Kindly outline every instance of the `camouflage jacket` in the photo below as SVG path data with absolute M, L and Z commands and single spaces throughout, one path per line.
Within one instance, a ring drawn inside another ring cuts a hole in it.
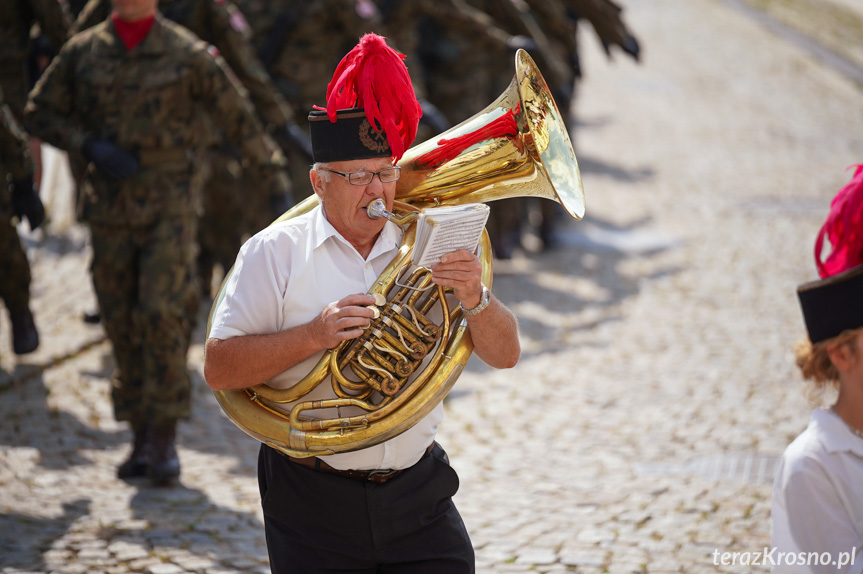
M 164 17 L 187 28 L 204 41 L 215 46 L 248 92 L 259 116 L 270 129 L 281 127 L 294 117 L 293 110 L 274 86 L 250 42 L 251 32 L 242 13 L 233 2 L 226 0 L 160 0 L 159 9 Z M 111 12 L 110 0 L 90 0 L 79 15 L 73 29 L 77 31 L 83 30 L 99 23 L 107 18 Z
M 157 15 L 152 28 L 140 44 L 127 52 L 110 20 L 78 34 L 68 41 L 30 94 L 24 117 L 25 126 L 31 133 L 58 147 L 79 152 L 89 136 L 107 140 L 138 156 L 141 168 L 136 176 L 122 182 L 91 169 L 92 189 L 86 198 L 85 216 L 90 220 L 120 224 L 149 224 L 162 215 L 192 214 L 197 207 L 199 191 L 193 181 L 193 154 L 205 136 L 197 120 L 202 111 L 223 130 L 229 141 L 239 147 L 252 173 L 272 197 L 290 191 L 283 165 L 285 160 L 274 142 L 264 132 L 242 92 L 222 59 L 210 53 L 207 45 L 185 29 Z

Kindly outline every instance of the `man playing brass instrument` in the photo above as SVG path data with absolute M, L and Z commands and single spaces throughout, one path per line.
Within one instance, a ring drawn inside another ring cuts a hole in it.
M 205 379 L 214 390 L 247 388 L 262 383 L 283 388 L 294 386 L 315 364 L 324 352 L 345 340 L 359 337 L 374 315 L 375 298 L 366 294 L 398 251 L 404 231 L 390 220 L 370 218 L 365 208 L 378 198 L 392 211 L 399 170 L 395 164 L 414 139 L 420 112 L 402 57 L 390 49 L 379 36 L 369 34 L 342 60 L 328 89 L 326 110 L 315 110 L 309 115 L 315 160 L 309 176 L 321 204 L 305 214 L 275 224 L 259 232 L 244 245 L 213 317 L 206 348 Z M 466 529 L 451 499 L 459 483 L 443 449 L 433 440 L 444 411 L 441 402 L 411 428 L 381 443 L 358 450 L 310 458 L 293 458 L 262 443 L 259 459 L 259 480 L 271 568 L 276 573 L 352 572 L 457 573 L 474 571 L 474 554 Z M 433 283 L 452 289 L 452 295 L 462 307 L 477 356 L 495 368 L 513 368 L 520 355 L 516 318 L 481 284 L 482 266 L 477 255 L 456 250 L 432 268 Z M 335 396 L 328 383 L 310 392 L 303 400 L 329 399 Z

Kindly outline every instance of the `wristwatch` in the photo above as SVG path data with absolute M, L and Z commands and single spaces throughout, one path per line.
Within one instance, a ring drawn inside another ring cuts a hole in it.
M 480 301 L 478 305 L 471 309 L 465 309 L 461 303 L 458 304 L 465 316 L 473 316 L 478 314 L 484 310 L 489 305 L 491 298 L 491 292 L 483 283 Z

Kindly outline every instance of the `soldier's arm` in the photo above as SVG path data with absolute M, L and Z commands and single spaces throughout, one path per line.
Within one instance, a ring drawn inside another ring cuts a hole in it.
M 503 46 L 507 47 L 512 37 L 511 33 L 501 28 L 497 20 L 485 12 L 468 4 L 463 0 L 451 0 L 447 2 L 442 2 L 436 5 L 436 18 L 443 23 L 465 34 L 472 34 L 476 37 L 485 40 L 493 45 Z
M 11 115 L 0 113 L 0 155 L 4 160 L 4 167 L 9 170 L 13 181 L 24 179 L 33 174 L 33 167 L 27 151 L 27 135 L 15 122 Z
M 110 15 L 111 7 L 109 0 L 89 0 L 75 20 L 72 26 L 72 34 L 85 30 L 105 20 Z
M 59 50 L 68 38 L 72 20 L 71 11 L 66 0 L 38 0 L 31 3 L 42 34 L 46 36 L 50 41 L 54 50 Z
M 245 167 L 260 183 L 259 188 L 271 198 L 281 198 L 290 193 L 290 183 L 285 169 L 286 161 L 281 150 L 263 128 L 254 113 L 252 106 L 243 89 L 221 57 L 204 50 L 197 52 L 197 68 L 196 72 L 198 96 L 208 114 L 223 131 L 229 141 L 239 148 L 243 157 Z
M 553 45 L 560 47 L 567 55 L 577 51 L 576 36 L 576 22 L 567 15 L 566 8 L 561 0 L 528 0 L 528 4 L 536 19 Z
M 74 118 L 75 112 L 73 103 L 74 63 L 76 56 L 74 41 L 66 43 L 45 71 L 29 95 L 22 119 L 22 123 L 27 132 L 56 147 L 69 151 L 79 152 L 88 135 Z
M 249 31 L 241 12 L 231 1 L 224 2 L 207 2 L 210 19 L 210 28 L 214 38 L 207 40 L 217 47 L 224 59 L 247 90 L 257 112 L 269 129 L 278 129 L 294 119 L 294 112 L 275 86 L 263 66 L 250 42 Z
M 566 0 L 569 7 L 580 17 L 589 21 L 607 52 L 610 45 L 617 45 L 637 60 L 639 56 L 639 49 L 637 40 L 629 31 L 622 18 L 622 8 L 611 0 Z

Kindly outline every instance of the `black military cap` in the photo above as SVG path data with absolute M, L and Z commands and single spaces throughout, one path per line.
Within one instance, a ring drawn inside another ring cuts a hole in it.
M 385 133 L 378 127 L 371 126 L 362 107 L 336 111 L 336 122 L 331 122 L 325 110 L 313 110 L 308 116 L 313 153 L 314 162 L 328 162 L 383 157 L 390 157 L 392 153 Z
M 309 120 L 314 162 L 323 162 L 385 157 L 390 157 L 397 162 L 414 140 L 422 110 L 416 97 L 408 71 L 403 61 L 405 57 L 388 46 L 382 36 L 370 33 L 364 35 L 359 42 L 339 63 L 327 88 L 325 109 L 318 108 L 310 112 Z
M 863 327 L 863 264 L 846 271 L 820 280 L 805 283 L 799 286 L 797 292 L 810 340 L 814 344 L 834 337 L 845 331 Z

